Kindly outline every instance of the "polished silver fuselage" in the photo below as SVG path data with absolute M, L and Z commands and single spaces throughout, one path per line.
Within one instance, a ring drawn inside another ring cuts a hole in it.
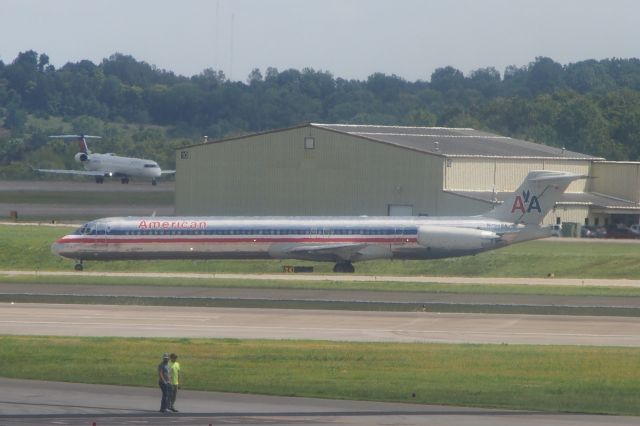
M 59 239 L 52 246 L 52 251 L 58 255 L 79 260 L 174 259 L 255 259 L 280 258 L 331 261 L 356 261 L 387 258 L 410 259 L 425 259 L 468 255 L 501 247 L 514 242 L 547 236 L 540 228 L 532 234 L 529 228 L 480 216 L 431 218 L 425 217 L 128 217 L 99 219 L 88 223 L 74 232 Z

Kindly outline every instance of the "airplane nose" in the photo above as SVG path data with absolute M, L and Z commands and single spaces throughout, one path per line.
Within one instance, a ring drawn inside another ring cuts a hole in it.
M 58 241 L 57 241 L 53 243 L 50 248 L 52 253 L 59 256 L 63 256 L 64 248 L 65 248 L 65 244 Z
M 61 244 L 56 242 L 52 244 L 50 248 L 52 253 L 58 255 L 60 254 L 61 248 Z

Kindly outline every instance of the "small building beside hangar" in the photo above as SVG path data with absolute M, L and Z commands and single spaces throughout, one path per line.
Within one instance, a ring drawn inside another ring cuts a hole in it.
M 572 183 L 563 199 L 545 218 L 545 224 L 568 222 L 584 225 L 603 225 L 619 223 L 638 223 L 640 212 L 640 163 L 609 162 L 602 158 L 467 128 L 415 127 L 308 123 L 300 126 L 193 145 L 177 149 L 176 200 L 176 215 L 248 216 L 261 215 L 313 216 L 336 215 L 426 215 L 430 216 L 479 214 L 489 210 L 517 188 L 530 170 L 556 170 L 572 172 L 592 177 Z

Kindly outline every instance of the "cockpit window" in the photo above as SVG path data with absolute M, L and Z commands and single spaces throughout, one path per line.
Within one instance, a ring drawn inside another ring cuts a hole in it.
M 79 228 L 74 231 L 74 235 L 88 235 L 92 233 L 92 231 L 93 227 L 88 224 L 86 224 Z
M 144 167 L 147 168 L 157 168 L 160 167 L 156 164 L 144 164 Z

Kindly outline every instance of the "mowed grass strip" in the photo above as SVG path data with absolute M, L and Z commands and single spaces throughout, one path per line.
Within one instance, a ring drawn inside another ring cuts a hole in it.
M 282 280 L 232 279 L 224 278 L 191 278 L 128 276 L 65 275 L 61 276 L 37 274 L 29 275 L 3 275 L 0 271 L 0 283 L 10 283 L 19 286 L 23 284 L 42 284 L 43 292 L 46 292 L 44 285 L 49 284 L 82 285 L 139 286 L 229 288 L 280 289 L 315 290 L 410 292 L 449 294 L 541 295 L 548 296 L 597 296 L 620 297 L 640 297 L 640 287 L 567 286 L 502 284 L 464 284 L 405 282 L 361 281 L 336 281 Z
M 359 343 L 245 340 L 98 338 L 1 336 L 0 353 L 4 362 L 3 377 L 153 387 L 157 386 L 156 367 L 163 352 L 175 352 L 179 354 L 184 374 L 184 389 L 361 400 L 388 401 L 549 411 L 640 415 L 640 349 L 566 346 L 541 346 Z
M 409 275 L 504 277 L 545 277 L 552 272 L 558 278 L 605 278 L 640 279 L 640 244 L 623 244 L 604 242 L 570 242 L 538 240 L 466 257 L 424 261 L 376 261 L 356 263 L 357 274 L 386 275 Z M 74 261 L 53 255 L 50 251 L 50 246 L 58 237 L 71 232 L 70 228 L 0 225 L 0 266 L 6 270 L 72 270 Z M 222 273 L 280 273 L 283 265 L 290 264 L 314 266 L 317 273 L 330 273 L 334 264 L 325 262 L 308 262 L 284 260 L 249 261 L 245 260 L 231 261 L 201 260 L 189 261 L 180 260 L 176 261 L 138 261 L 86 262 L 85 271 L 181 272 Z

